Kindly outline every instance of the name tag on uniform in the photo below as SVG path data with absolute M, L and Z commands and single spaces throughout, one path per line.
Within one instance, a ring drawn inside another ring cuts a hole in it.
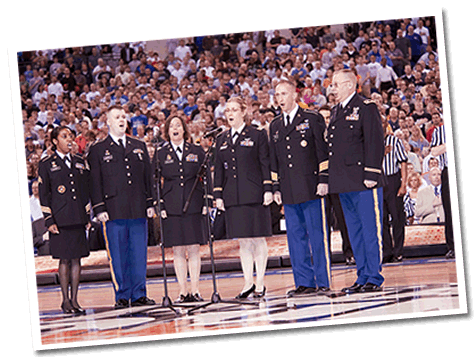
M 188 154 L 185 159 L 186 162 L 198 162 L 198 155 L 194 154 Z
M 61 166 L 57 165 L 55 161 L 52 161 L 50 170 L 52 171 L 50 172 L 54 172 L 60 170 L 61 170 Z
M 310 129 L 309 123 L 305 122 L 307 123 L 303 123 L 297 126 L 296 125 L 296 130 L 299 131 L 304 131 Z
M 228 146 L 229 145 L 225 144 L 221 146 L 220 149 L 220 150 L 224 150 L 228 148 Z
M 107 161 L 108 162 L 113 159 L 113 157 L 109 151 L 110 150 L 106 150 L 104 154 L 103 161 Z
M 173 157 L 172 159 L 171 155 L 168 154 L 164 163 L 165 164 L 170 164 L 174 162 Z
M 240 142 L 240 146 L 249 147 L 255 146 L 254 145 L 254 141 L 253 141 L 249 138 L 245 138 L 244 140 Z
M 351 121 L 358 121 L 359 119 L 359 107 L 354 107 L 353 110 L 352 114 L 348 116 L 346 116 L 346 120 Z

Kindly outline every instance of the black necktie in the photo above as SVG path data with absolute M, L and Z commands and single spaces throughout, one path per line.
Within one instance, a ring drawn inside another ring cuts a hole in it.
M 337 117 L 341 114 L 342 110 L 342 105 L 340 102 L 337 106 L 336 115 Z
M 290 115 L 287 115 L 286 117 L 285 126 L 286 128 L 289 124 L 290 126 Z
M 122 139 L 118 139 L 119 146 L 122 148 L 125 148 L 124 143 Z
M 177 152 L 181 153 L 182 151 L 181 147 L 177 147 L 176 151 L 177 149 Z
M 65 163 L 70 169 L 70 160 L 68 155 L 65 155 L 64 158 Z
M 239 135 L 240 134 L 236 131 L 233 135 L 232 139 L 233 141 L 233 143 L 235 143 L 237 139 L 237 138 Z

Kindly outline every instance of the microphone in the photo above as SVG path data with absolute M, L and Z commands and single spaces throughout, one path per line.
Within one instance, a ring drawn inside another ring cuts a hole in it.
M 211 136 L 218 135 L 224 130 L 222 127 L 219 127 L 215 129 L 210 131 L 207 133 L 203 135 L 204 140 L 205 139 Z

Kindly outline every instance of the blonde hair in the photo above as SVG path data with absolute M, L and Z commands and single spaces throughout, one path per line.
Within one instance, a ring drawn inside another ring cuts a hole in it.
M 229 99 L 228 99 L 227 103 L 234 103 L 238 104 L 242 112 L 244 113 L 243 118 L 246 125 L 250 125 L 251 121 L 251 119 L 250 119 L 247 111 L 248 107 L 246 102 L 245 102 L 244 98 L 240 96 L 235 96 L 237 97 L 232 97 Z

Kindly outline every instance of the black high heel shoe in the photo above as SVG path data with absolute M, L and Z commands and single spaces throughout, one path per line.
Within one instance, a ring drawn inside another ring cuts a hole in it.
M 68 299 L 67 301 L 63 301 L 61 305 L 61 310 L 62 308 L 63 313 L 68 314 L 73 314 L 75 312 L 73 307 L 72 306 L 70 301 Z
M 255 291 L 256 287 L 256 286 L 254 283 L 251 288 L 243 292 L 242 292 L 235 297 L 237 299 L 244 299 L 248 297 L 251 293 Z
M 75 303 L 71 302 L 72 310 L 73 308 L 74 313 L 79 314 L 85 314 L 85 310 L 76 302 Z
M 266 291 L 266 287 L 264 286 L 262 291 L 254 291 L 253 296 L 255 298 L 261 298 L 265 296 Z

